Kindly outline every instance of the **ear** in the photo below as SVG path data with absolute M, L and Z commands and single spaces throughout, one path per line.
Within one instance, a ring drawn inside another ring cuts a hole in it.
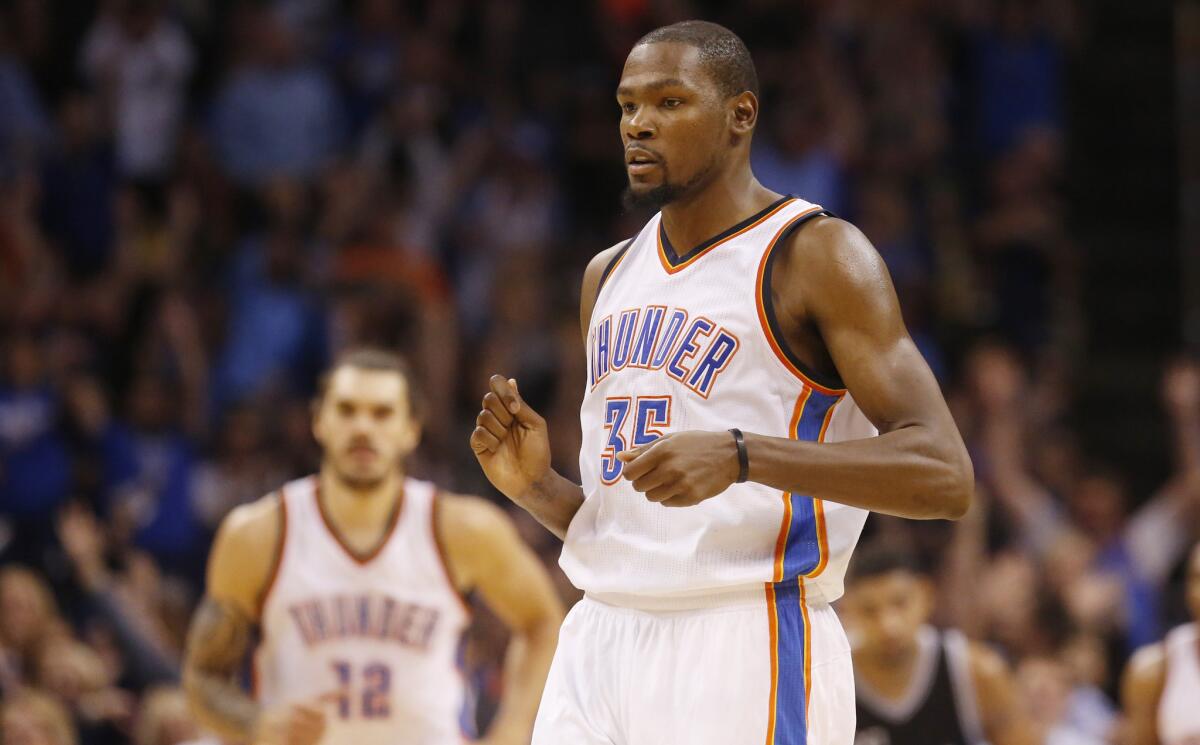
M 314 438 L 318 444 L 324 446 L 323 429 L 320 413 L 321 413 L 322 400 L 318 398 L 313 401 L 310 406 L 311 420 L 311 431 Z
M 739 137 L 751 135 L 756 125 L 759 109 L 759 103 L 756 95 L 748 90 L 730 100 L 730 117 L 731 133 Z

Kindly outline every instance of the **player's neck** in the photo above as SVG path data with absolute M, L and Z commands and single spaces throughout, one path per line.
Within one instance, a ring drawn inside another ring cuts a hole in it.
M 780 195 L 761 185 L 747 166 L 741 166 L 730 172 L 719 175 L 701 191 L 670 203 L 662 208 L 662 222 L 671 243 L 681 254 L 760 211 L 779 199 Z
M 859 675 L 878 693 L 888 698 L 899 698 L 906 693 L 915 674 L 919 656 L 920 644 L 914 642 L 911 647 L 898 654 L 870 654 L 863 651 L 855 652 L 854 663 Z
M 346 484 L 328 469 L 323 469 L 319 475 L 321 507 L 334 526 L 345 535 L 370 532 L 385 529 L 399 502 L 402 498 L 403 474 L 398 470 L 392 472 L 376 485 L 366 489 L 355 489 Z

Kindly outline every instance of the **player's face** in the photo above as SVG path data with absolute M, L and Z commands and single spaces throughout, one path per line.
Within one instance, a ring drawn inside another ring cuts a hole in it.
M 859 579 L 847 596 L 850 620 L 859 637 L 860 649 L 868 655 L 887 660 L 905 655 L 915 649 L 919 628 L 929 619 L 932 608 L 932 587 L 928 581 L 908 571 L 896 570 L 885 574 Z
M 1194 619 L 1200 622 L 1200 544 L 1196 545 L 1191 554 L 1186 580 L 1186 598 L 1188 607 Z
M 689 45 L 677 43 L 651 43 L 635 47 L 627 59 L 617 91 L 617 101 L 621 110 L 620 130 L 624 150 L 630 200 L 635 204 L 658 207 L 700 190 L 718 173 L 721 159 L 729 147 L 729 107 L 700 61 L 699 50 Z
M 314 421 L 314 436 L 323 449 L 324 462 L 342 482 L 356 489 L 366 489 L 378 484 L 399 467 L 403 458 L 415 448 L 419 437 L 419 428 L 410 411 L 408 385 L 403 375 L 391 371 L 367 370 L 344 365 L 334 371 L 329 380 L 325 394 L 318 404 Z

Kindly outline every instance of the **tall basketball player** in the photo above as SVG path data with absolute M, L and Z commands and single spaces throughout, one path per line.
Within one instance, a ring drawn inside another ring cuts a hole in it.
M 855 558 L 844 607 L 854 634 L 853 655 L 858 705 L 856 745 L 1031 745 L 1035 739 L 1028 730 L 1012 677 L 1005 662 L 996 654 L 982 646 L 968 642 L 959 631 L 936 629 L 928 624 L 934 606 L 934 588 L 931 580 L 908 554 L 870 548 Z
M 1196 544 L 1189 559 L 1186 583 L 1187 604 L 1194 621 L 1170 631 L 1163 642 L 1140 649 L 1131 660 L 1125 674 L 1122 695 L 1129 732 L 1129 745 L 1200 745 L 1200 544 Z
M 221 526 L 210 557 L 206 595 L 194 618 L 187 648 L 184 682 L 196 715 L 227 739 L 259 745 L 443 745 L 462 742 L 470 733 L 466 691 L 457 665 L 461 638 L 470 616 L 461 593 L 475 589 L 513 633 L 506 669 L 505 698 L 485 742 L 506 745 L 527 743 L 555 643 L 562 612 L 547 575 L 502 511 L 477 498 L 439 493 L 432 484 L 406 477 L 402 464 L 420 437 L 408 376 L 400 359 L 383 351 L 361 350 L 344 355 L 326 378 L 314 410 L 313 431 L 324 452 L 319 474 L 284 485 L 277 493 L 232 511 Z M 236 680 L 256 629 L 261 641 L 254 655 L 254 693 L 245 693 Z
M 854 699 L 850 649 L 830 602 L 842 595 L 842 576 L 869 509 L 913 518 L 957 518 L 967 509 L 974 484 L 970 462 L 935 379 L 905 329 L 890 278 L 879 255 L 859 231 L 807 201 L 766 190 L 752 174 L 748 155 L 759 112 L 755 68 L 742 41 L 722 26 L 693 21 L 657 29 L 636 44 L 627 59 L 616 94 L 631 202 L 662 208 L 635 237 L 597 255 L 585 272 L 580 313 L 589 373 L 582 410 L 581 487 L 551 470 L 546 422 L 522 401 L 515 381 L 494 375 L 470 442 L 490 482 L 566 541 L 560 565 L 586 595 L 566 620 L 534 731 L 537 745 L 792 743 L 847 745 L 854 737 Z

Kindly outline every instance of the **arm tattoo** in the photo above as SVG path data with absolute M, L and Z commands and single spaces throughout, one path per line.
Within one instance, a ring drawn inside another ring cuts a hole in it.
M 259 707 L 237 682 L 236 677 L 249 646 L 253 621 L 235 607 L 206 596 L 202 601 L 193 618 L 187 641 L 184 682 L 193 709 L 201 720 L 225 737 L 242 740 L 252 735 L 259 713 Z
M 551 470 L 546 478 L 532 484 L 519 500 L 514 500 L 544 526 L 562 540 L 570 523 L 583 501 L 582 487 Z

